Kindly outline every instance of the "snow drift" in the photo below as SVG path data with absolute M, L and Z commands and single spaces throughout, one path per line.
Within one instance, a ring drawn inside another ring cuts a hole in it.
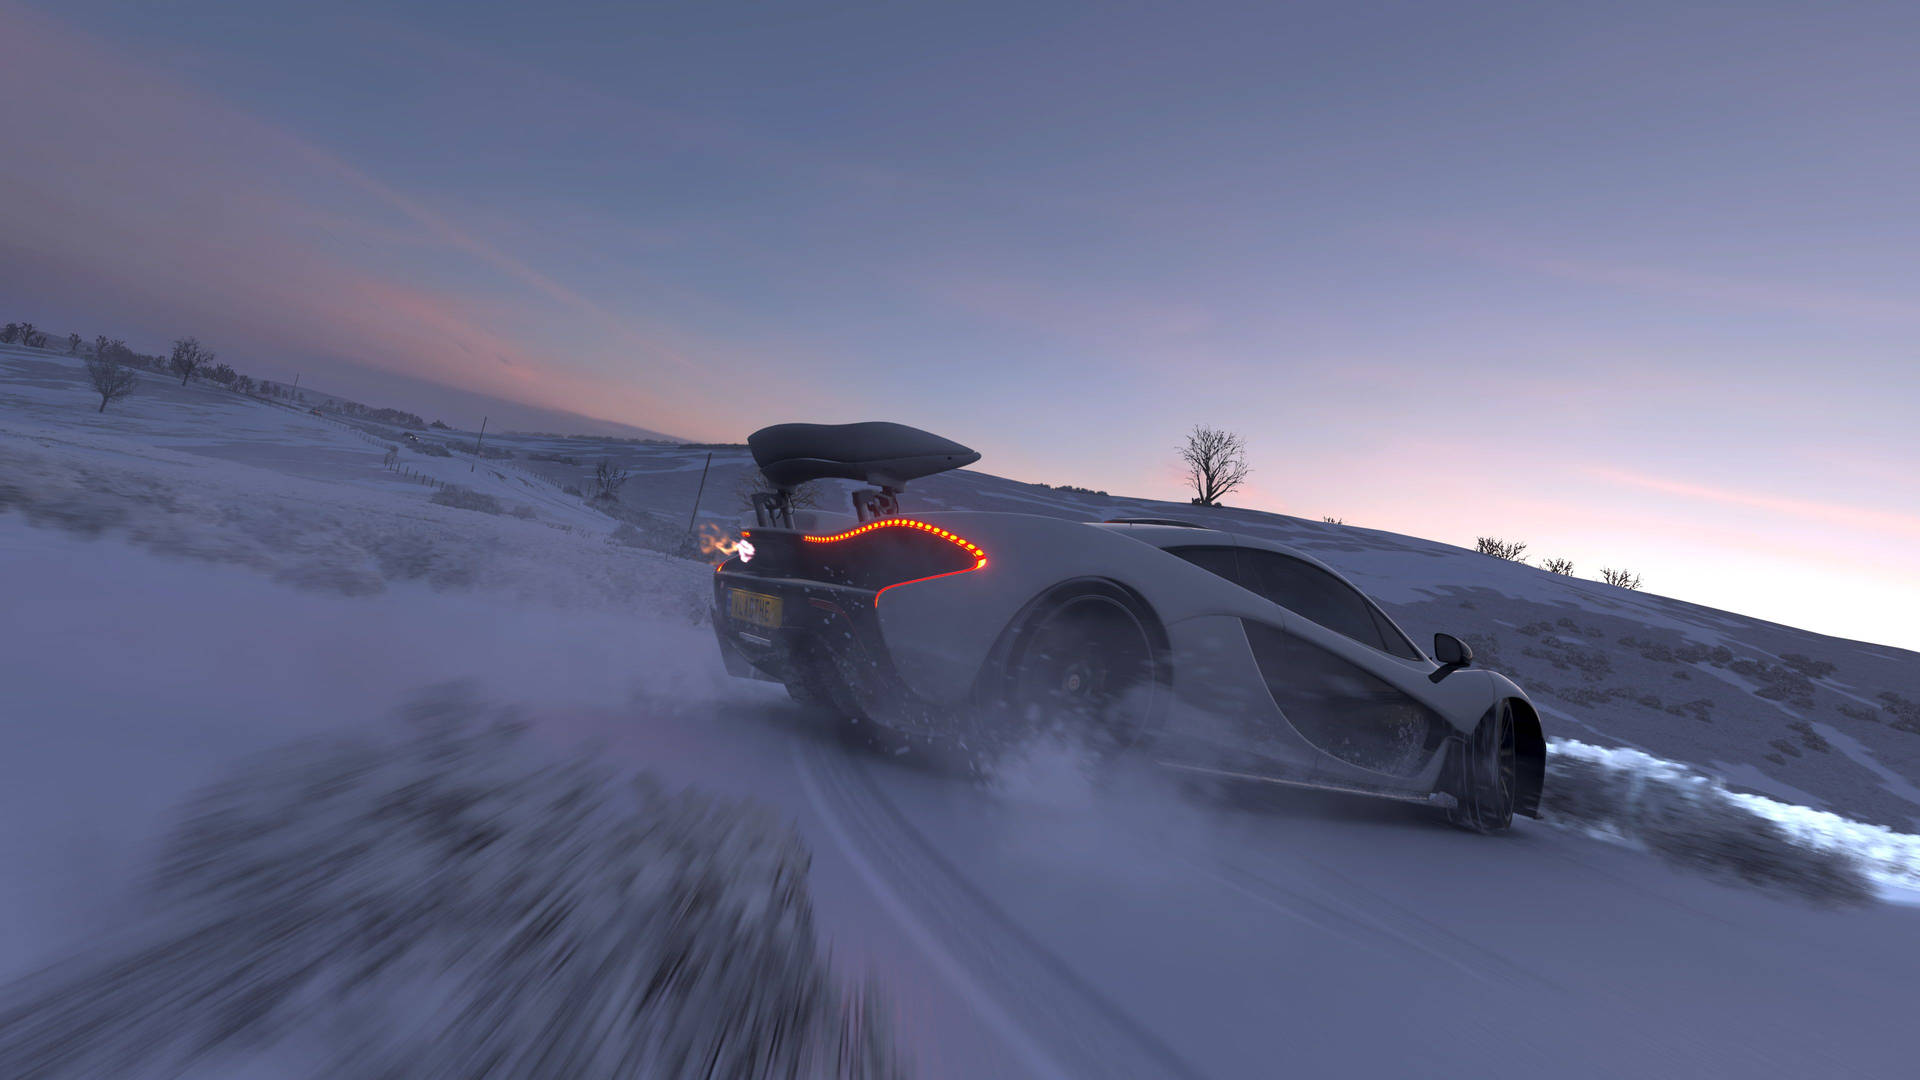
M 407 708 L 405 738 L 304 744 L 272 754 L 197 797 L 170 840 L 152 881 L 153 917 L 109 954 L 81 957 L 13 985 L 0 1000 L 0 1076 L 107 1077 L 239 1064 L 242 1074 L 455 1077 L 896 1077 L 904 1072 L 873 989 L 846 990 L 819 951 L 807 881 L 810 856 L 792 829 L 765 810 L 688 791 L 669 792 L 648 776 L 625 780 L 582 759 L 542 759 L 511 722 L 446 688 Z

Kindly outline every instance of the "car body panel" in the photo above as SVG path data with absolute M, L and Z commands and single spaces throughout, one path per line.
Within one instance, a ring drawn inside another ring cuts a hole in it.
M 987 562 L 975 569 L 890 586 L 873 593 L 822 594 L 818 583 L 755 579 L 749 587 L 786 589 L 814 610 L 805 616 L 820 625 L 797 633 L 798 648 L 828 652 L 859 687 L 859 704 L 882 721 L 910 729 L 936 723 L 941 710 L 967 709 L 994 675 L 998 655 L 1030 609 L 1058 590 L 1111 584 L 1138 598 L 1164 631 L 1172 694 L 1151 735 L 1159 754 L 1208 769 L 1382 793 L 1425 793 L 1440 785 L 1450 751 L 1502 697 L 1526 698 L 1510 679 L 1476 668 L 1444 669 L 1427 656 L 1404 658 L 1345 636 L 1166 549 L 1187 546 L 1217 546 L 1277 553 L 1321 569 L 1353 589 L 1335 569 L 1281 544 L 1220 531 L 1164 525 L 1080 523 L 1044 516 L 994 512 L 942 511 L 902 515 L 948 531 L 982 549 Z M 734 642 L 730 670 L 743 658 L 778 667 L 789 643 L 770 648 Z M 729 649 L 724 596 L 730 577 L 724 565 L 716 583 L 716 631 Z M 822 595 L 838 596 L 844 622 L 820 619 Z M 911 708 L 886 708 L 890 696 L 909 700 Z M 1392 623 L 1367 599 L 1376 617 Z

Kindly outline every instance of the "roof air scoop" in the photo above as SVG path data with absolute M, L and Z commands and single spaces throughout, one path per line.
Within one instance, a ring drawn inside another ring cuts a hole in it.
M 756 520 L 763 527 L 792 527 L 790 495 L 793 487 L 817 479 L 850 479 L 874 485 L 853 494 L 854 509 L 861 522 L 898 514 L 898 495 L 908 481 L 968 465 L 980 459 L 980 454 L 958 443 L 918 429 L 891 422 L 864 422 L 838 425 L 791 423 L 762 428 L 748 437 L 748 444 L 756 464 L 776 490 L 758 495 L 754 500 Z

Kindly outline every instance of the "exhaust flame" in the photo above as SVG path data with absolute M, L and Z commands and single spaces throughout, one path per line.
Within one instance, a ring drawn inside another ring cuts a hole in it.
M 723 559 L 731 558 L 740 552 L 743 540 L 731 537 L 725 530 L 711 523 L 702 523 L 699 529 L 699 537 L 700 553 L 704 556 L 718 555 Z

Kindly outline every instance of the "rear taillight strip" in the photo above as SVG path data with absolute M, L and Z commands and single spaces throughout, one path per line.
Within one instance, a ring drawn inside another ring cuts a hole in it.
M 947 530 L 931 524 L 911 519 L 899 518 L 887 518 L 867 523 L 842 533 L 823 536 L 803 535 L 803 540 L 812 543 L 831 543 L 846 540 L 882 528 L 899 527 L 916 529 L 940 537 L 960 547 L 977 561 L 972 570 L 986 566 L 987 557 L 984 551 L 976 545 Z
M 883 528 L 912 528 L 938 537 L 958 546 L 974 559 L 974 566 L 963 569 L 895 583 L 883 587 L 875 593 L 874 603 L 877 608 L 881 596 L 889 589 L 974 571 L 985 567 L 988 561 L 985 552 L 975 544 L 945 529 L 925 522 L 902 518 L 886 518 L 864 524 L 846 532 L 825 536 L 803 535 L 803 540 L 810 543 L 832 543 L 845 540 Z

